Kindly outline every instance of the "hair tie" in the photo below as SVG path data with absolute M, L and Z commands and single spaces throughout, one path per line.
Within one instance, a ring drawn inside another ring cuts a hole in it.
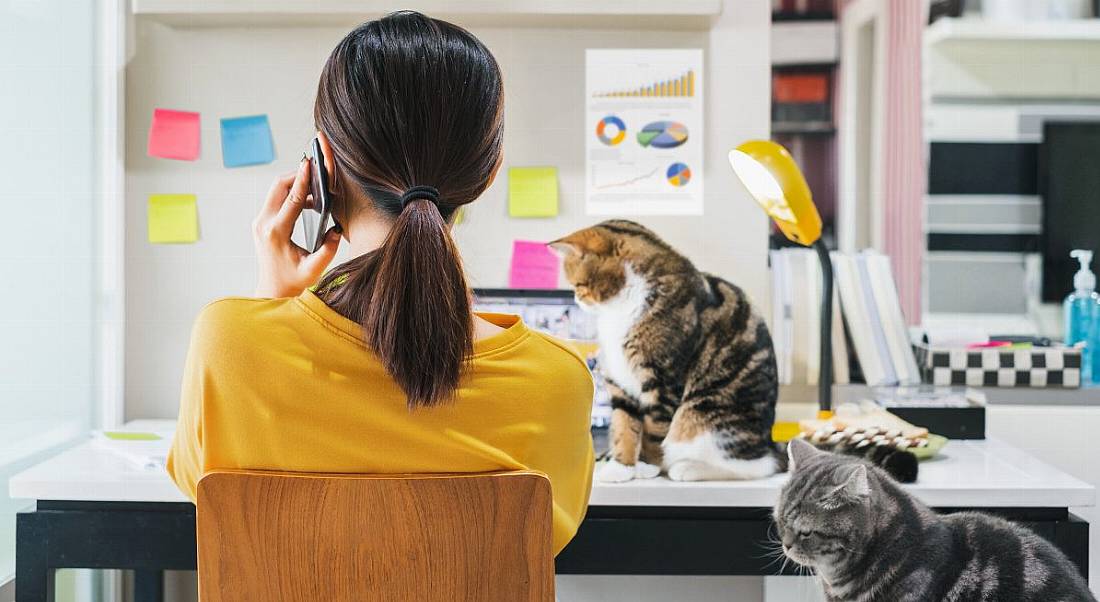
M 410 202 L 417 200 L 425 199 L 430 201 L 438 207 L 439 196 L 439 192 L 436 188 L 429 186 L 413 186 L 406 191 L 401 197 L 401 206 L 403 210 Z

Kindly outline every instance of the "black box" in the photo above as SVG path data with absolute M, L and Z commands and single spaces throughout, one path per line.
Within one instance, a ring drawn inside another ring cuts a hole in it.
M 985 425 L 986 395 L 979 390 L 965 387 L 944 387 L 921 385 L 920 386 L 878 387 L 872 390 L 874 401 L 884 409 L 913 425 L 926 428 L 933 434 L 941 435 L 950 439 L 985 439 Z

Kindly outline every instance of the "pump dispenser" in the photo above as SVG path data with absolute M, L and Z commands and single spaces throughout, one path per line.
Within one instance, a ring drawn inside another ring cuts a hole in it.
M 1083 344 L 1081 374 L 1082 384 L 1090 384 L 1099 373 L 1094 374 L 1094 357 L 1097 347 L 1100 343 L 1100 296 L 1096 291 L 1096 277 L 1089 267 L 1094 253 L 1088 250 L 1074 250 L 1069 254 L 1080 262 L 1080 268 L 1073 278 L 1074 291 L 1064 301 L 1065 344 L 1069 346 Z

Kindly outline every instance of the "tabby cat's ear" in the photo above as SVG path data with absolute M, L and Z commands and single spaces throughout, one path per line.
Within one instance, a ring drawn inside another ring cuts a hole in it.
M 588 254 L 605 255 L 611 252 L 613 247 L 612 240 L 596 228 L 585 228 L 547 244 L 561 256 L 565 257 L 571 254 Z
M 822 453 L 818 450 L 810 443 L 800 438 L 796 438 L 789 441 L 787 450 L 789 459 L 788 469 L 792 472 L 809 459 L 815 455 Z
M 568 256 L 581 253 L 577 245 L 564 239 L 557 240 L 547 244 L 560 258 L 564 258 Z

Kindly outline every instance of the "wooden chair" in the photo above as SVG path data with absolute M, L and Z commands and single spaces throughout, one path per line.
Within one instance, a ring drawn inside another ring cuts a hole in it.
M 213 471 L 199 480 L 197 495 L 197 534 L 200 601 L 329 602 L 349 601 L 425 602 L 506 601 L 546 602 L 554 600 L 554 571 L 551 547 L 551 486 L 546 476 L 531 472 L 451 475 L 334 475 L 246 471 Z

